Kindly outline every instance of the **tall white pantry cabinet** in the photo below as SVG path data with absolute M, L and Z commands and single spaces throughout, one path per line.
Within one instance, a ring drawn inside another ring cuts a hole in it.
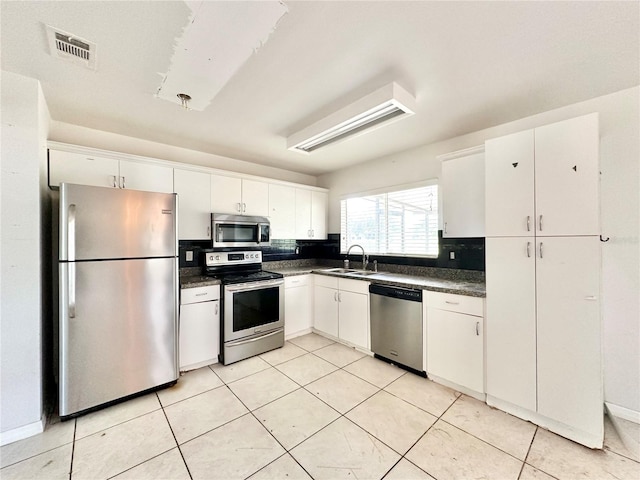
M 603 440 L 603 395 L 601 359 L 599 201 L 599 137 L 598 114 L 595 113 L 490 140 L 485 143 L 486 219 L 486 381 L 487 403 L 533 421 L 566 437 L 593 448 L 601 448 Z

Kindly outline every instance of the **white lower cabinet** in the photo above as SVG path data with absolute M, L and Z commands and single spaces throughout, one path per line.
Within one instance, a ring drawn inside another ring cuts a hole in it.
M 571 237 L 539 237 L 486 238 L 487 292 L 487 401 L 492 405 L 528 419 L 566 437 L 593 448 L 601 448 L 603 436 L 603 398 L 601 352 L 601 331 L 599 305 L 600 271 L 600 244 L 597 236 Z
M 179 357 L 180 371 L 192 370 L 218 361 L 220 338 L 220 323 L 219 296 L 220 286 L 213 286 L 196 287 L 181 290 L 179 332 Z
M 313 324 L 312 297 L 312 286 L 311 275 L 296 275 L 298 276 L 285 277 L 285 337 L 310 330 Z
M 332 336 L 352 345 L 368 350 L 370 347 L 368 282 L 320 275 L 315 275 L 314 298 L 314 329 Z
M 427 291 L 425 295 L 427 322 L 427 374 L 468 389 L 480 395 L 484 393 L 484 341 L 483 337 L 484 323 L 483 312 L 484 308 L 483 299 L 474 297 L 446 294 L 437 292 Z

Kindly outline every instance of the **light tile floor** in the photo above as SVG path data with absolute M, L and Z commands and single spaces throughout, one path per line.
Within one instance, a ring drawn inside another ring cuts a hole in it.
M 311 334 L 288 341 L 283 348 L 230 366 L 214 365 L 184 374 L 177 385 L 67 422 L 52 422 L 42 434 L 0 448 L 0 478 L 9 479 L 229 479 L 382 479 L 388 480 L 481 478 L 505 480 L 566 479 L 640 479 L 640 465 L 626 449 L 607 422 L 604 451 L 590 450 L 451 390 L 316 335 Z

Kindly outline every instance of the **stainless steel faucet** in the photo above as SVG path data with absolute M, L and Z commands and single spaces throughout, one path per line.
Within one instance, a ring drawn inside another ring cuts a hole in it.
M 349 268 L 349 262 L 348 257 L 352 248 L 357 247 L 359 247 L 362 251 L 362 270 L 366 270 L 368 262 L 368 255 L 366 255 L 364 249 L 361 245 L 357 244 L 352 244 L 348 249 L 346 254 L 346 258 L 344 262 L 344 264 L 345 268 Z

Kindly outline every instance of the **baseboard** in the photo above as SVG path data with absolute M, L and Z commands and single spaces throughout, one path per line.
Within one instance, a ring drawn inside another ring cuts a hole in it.
M 285 341 L 287 341 L 293 338 L 294 338 L 308 334 L 313 332 L 313 330 L 310 326 L 309 328 L 303 330 L 288 334 L 285 335 Z
M 436 376 L 428 374 L 428 378 L 436 383 L 440 384 L 447 387 L 474 398 L 482 402 L 486 402 L 486 394 L 468 388 L 458 384 Z
M 640 458 L 640 412 L 629 409 L 613 404 L 605 403 L 607 413 L 616 432 L 624 445 L 635 458 Z
M 590 448 L 595 449 L 602 449 L 604 436 L 604 414 L 603 412 L 602 424 L 598 424 L 598 432 L 590 432 L 576 428 L 554 420 L 524 408 L 494 397 L 487 395 L 487 404 L 512 415 L 531 422 L 554 433 Z
M 620 418 L 640 425 L 640 412 L 607 402 L 604 402 L 608 413 L 612 416 Z
M 46 421 L 46 418 L 43 414 L 40 420 L 17 428 L 2 432 L 0 432 L 0 446 L 2 446 L 24 439 L 43 432 Z

